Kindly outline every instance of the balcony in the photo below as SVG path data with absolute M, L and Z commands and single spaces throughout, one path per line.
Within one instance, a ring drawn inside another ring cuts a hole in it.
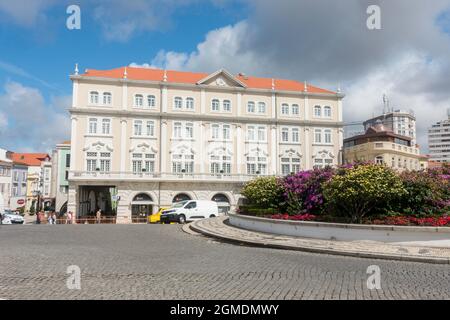
M 234 174 L 214 174 L 208 173 L 204 174 L 190 173 L 156 173 L 144 172 L 140 173 L 128 172 L 105 172 L 97 171 L 93 172 L 83 171 L 71 171 L 69 174 L 69 181 L 121 181 L 164 182 L 173 182 L 177 181 L 190 182 L 247 182 L 257 177 L 266 176 L 264 175 Z

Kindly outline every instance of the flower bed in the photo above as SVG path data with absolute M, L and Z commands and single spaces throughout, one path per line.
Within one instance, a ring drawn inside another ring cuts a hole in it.
M 450 226 L 449 220 L 450 212 L 450 166 L 445 165 L 441 168 L 419 171 L 407 171 L 400 173 L 386 166 L 372 163 L 357 163 L 336 168 L 326 168 L 303 171 L 280 178 L 270 177 L 258 178 L 246 184 L 241 193 L 248 199 L 246 205 L 238 208 L 237 213 L 253 216 L 266 217 L 281 220 L 390 225 L 407 226 Z

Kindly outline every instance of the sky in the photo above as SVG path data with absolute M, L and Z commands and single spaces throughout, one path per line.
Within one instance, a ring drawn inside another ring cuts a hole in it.
M 417 118 L 418 140 L 423 152 L 427 151 L 427 128 L 433 123 L 446 118 L 446 111 L 450 106 L 450 0 L 340 0 L 127 0 L 0 0 L 0 147 L 17 152 L 49 152 L 57 143 L 70 138 L 70 118 L 67 110 L 70 106 L 72 89 L 69 75 L 73 73 L 75 63 L 79 63 L 80 69 L 108 69 L 126 65 L 137 65 L 189 71 L 213 72 L 223 67 L 231 72 L 304 81 L 333 90 L 340 87 L 346 96 L 344 100 L 344 122 L 362 121 L 383 111 L 382 96 L 386 93 L 393 108 L 413 110 Z M 69 30 L 65 24 L 70 15 L 66 11 L 69 5 L 79 5 L 81 12 L 81 30 Z M 381 30 L 368 30 L 366 22 L 369 16 L 367 9 L 369 5 L 378 5 L 381 10 Z

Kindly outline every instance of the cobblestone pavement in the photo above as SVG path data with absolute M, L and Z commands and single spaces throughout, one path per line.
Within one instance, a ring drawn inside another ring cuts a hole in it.
M 257 232 L 235 227 L 229 224 L 227 217 L 218 217 L 213 219 L 205 219 L 196 221 L 190 225 L 191 229 L 217 238 L 276 248 L 281 248 L 321 253 L 327 253 L 370 258 L 383 258 L 391 260 L 405 260 L 419 262 L 450 264 L 450 248 L 446 247 L 423 247 L 428 243 L 424 241 L 420 242 L 421 246 L 416 242 L 405 242 L 401 244 L 394 244 L 372 241 L 334 241 L 286 236 Z M 439 240 L 431 243 L 441 243 Z
M 179 225 L 29 225 L 25 226 L 0 226 L 0 299 L 254 299 L 431 299 L 450 299 L 450 266 L 407 262 L 398 262 L 326 255 L 273 249 L 248 247 L 218 242 L 202 236 L 196 236 L 184 233 Z M 366 284 L 368 276 L 366 272 L 369 265 L 378 265 L 381 269 L 381 290 L 368 290 Z M 66 272 L 69 265 L 78 265 L 81 269 L 81 290 L 69 290 L 65 284 L 69 276 Z

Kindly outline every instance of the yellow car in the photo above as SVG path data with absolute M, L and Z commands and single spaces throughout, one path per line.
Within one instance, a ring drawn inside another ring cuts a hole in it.
M 164 207 L 165 208 L 160 208 L 158 212 L 154 214 L 148 216 L 148 222 L 151 223 L 158 223 L 160 222 L 160 218 L 163 211 L 169 209 Z

